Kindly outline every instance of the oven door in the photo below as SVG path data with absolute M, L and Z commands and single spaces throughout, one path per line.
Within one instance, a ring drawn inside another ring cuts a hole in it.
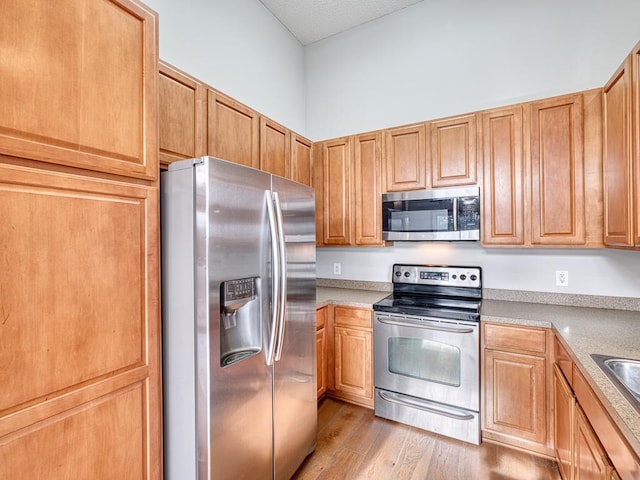
M 463 322 L 391 314 L 376 311 L 374 329 L 375 354 L 374 359 L 376 388 L 430 400 L 478 412 L 479 408 L 479 325 L 475 322 Z

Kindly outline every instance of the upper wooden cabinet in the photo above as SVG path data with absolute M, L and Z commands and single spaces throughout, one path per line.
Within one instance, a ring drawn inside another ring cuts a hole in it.
M 585 245 L 585 180 L 583 128 L 583 94 L 575 94 L 531 103 L 530 141 L 531 145 L 531 241 L 533 245 Z
M 7 155 L 145 179 L 155 179 L 158 175 L 158 146 L 156 110 L 157 94 L 157 15 L 140 3 L 129 0 L 111 0 L 89 1 L 8 0 L 3 2 L 0 18 L 0 44 L 2 48 L 2 80 L 0 84 L 0 151 Z
M 431 144 L 431 187 L 441 187 L 471 185 L 477 184 L 476 161 L 476 138 L 477 134 L 475 114 L 462 116 L 430 122 Z
M 602 247 L 601 121 L 602 114 L 600 89 L 487 111 L 482 114 L 483 164 L 483 179 L 482 242 L 484 246 L 544 247 L 576 246 L 587 247 Z
M 159 136 L 160 162 L 163 167 L 174 161 L 203 156 L 206 151 L 206 87 L 202 83 L 165 63 L 161 62 L 159 77 Z
M 260 116 L 260 169 L 267 172 L 283 177 L 288 178 L 289 176 L 291 150 L 289 130 L 264 116 Z
M 378 246 L 383 244 L 381 223 L 382 219 L 381 209 L 382 169 L 381 151 L 382 147 L 382 136 L 381 132 L 356 136 L 354 142 L 353 162 L 354 174 L 354 198 L 352 215 L 354 226 L 354 244 L 359 245 Z
M 523 113 L 522 106 L 517 106 L 487 111 L 482 114 L 483 152 L 483 177 L 482 242 L 486 245 L 504 245 L 523 246 L 525 242 L 525 232 L 524 227 L 525 219 L 524 206 L 525 208 L 523 141 Z
M 604 214 L 604 241 L 607 246 L 629 248 L 640 246 L 638 191 L 639 184 L 640 130 L 638 123 L 640 116 L 640 72 L 640 43 L 629 56 L 628 56 L 603 89 L 604 120 L 603 147 Z
M 390 192 L 423 189 L 427 187 L 426 160 L 426 129 L 424 123 L 385 131 L 386 156 L 385 160 L 386 174 L 386 192 Z
M 291 139 L 290 179 L 309 186 L 313 186 L 313 143 L 310 141 L 292 132 Z
M 328 245 L 350 245 L 352 241 L 351 214 L 352 173 L 351 162 L 351 139 L 346 137 L 325 142 L 322 145 L 323 195 L 324 204 L 323 213 L 323 244 Z
M 207 100 L 208 117 L 207 146 L 207 153 L 212 156 L 258 169 L 260 165 L 259 152 L 259 117 L 258 113 L 234 100 L 219 93 L 212 89 L 208 89 Z

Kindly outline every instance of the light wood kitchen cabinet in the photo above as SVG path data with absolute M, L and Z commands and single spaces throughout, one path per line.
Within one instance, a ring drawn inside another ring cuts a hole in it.
M 602 116 L 601 93 L 599 89 L 484 112 L 482 129 L 484 182 L 482 219 L 483 231 L 483 246 L 550 247 L 598 247 L 603 245 L 602 238 L 601 121 Z
M 382 234 L 381 192 L 382 186 L 382 135 L 379 131 L 371 134 L 359 135 L 354 138 L 353 166 L 354 170 L 354 198 L 352 215 L 354 228 L 354 245 L 369 246 L 378 246 L 383 245 Z
M 351 211 L 352 179 L 351 156 L 352 143 L 350 137 L 346 137 L 322 143 L 323 193 L 323 245 L 348 245 L 352 244 Z
M 640 127 L 638 123 L 640 119 L 640 42 L 607 83 L 603 90 L 604 120 L 603 170 L 604 192 L 604 234 L 606 247 L 629 248 L 640 247 Z
M 431 175 L 431 188 L 472 185 L 477 185 L 477 156 L 476 143 L 477 131 L 475 114 L 467 115 L 430 122 L 431 146 L 430 167 Z
M 0 378 L 0 479 L 34 478 L 116 478 L 157 479 L 162 478 L 159 281 L 159 201 L 157 184 L 144 185 L 72 173 L 36 168 L 33 162 L 18 160 L 0 163 L 0 253 L 3 259 L 0 287 L 2 299 Z
M 547 397 L 549 393 L 547 368 L 548 346 L 547 330 L 541 328 L 485 323 L 482 332 L 483 405 L 483 421 L 482 432 L 483 438 L 511 445 L 538 453 L 548 455 L 552 454 L 549 435 L 548 423 L 549 401 Z
M 385 133 L 386 156 L 385 160 L 386 180 L 386 192 L 392 192 L 423 189 L 427 187 L 427 144 L 426 128 L 424 123 L 386 130 Z
M 554 434 L 554 444 L 555 454 L 561 476 L 565 480 L 573 480 L 573 475 L 574 451 L 573 447 L 574 441 L 574 428 L 575 400 L 573 393 L 569 384 L 557 365 L 554 368 L 554 416 L 553 420 Z
M 203 156 L 206 152 L 206 89 L 205 85 L 168 64 L 161 62 L 159 68 L 159 107 L 158 112 L 159 134 L 159 156 L 161 166 L 166 168 L 173 161 Z
M 257 112 L 226 96 L 212 89 L 207 89 L 208 126 L 207 137 L 207 153 L 212 156 L 254 168 L 260 168 L 259 147 L 259 116 Z
M 290 166 L 291 146 L 290 131 L 273 121 L 263 116 L 260 116 L 260 170 L 268 172 L 285 178 L 289 177 Z
M 638 478 L 640 474 L 640 461 L 628 445 L 599 401 L 584 377 L 556 334 L 554 341 L 554 411 L 555 453 L 564 480 L 593 479 L 621 479 L 630 480 Z
M 613 468 L 608 459 L 596 435 L 593 431 L 580 406 L 576 404 L 574 419 L 574 449 L 575 461 L 574 480 L 610 480 Z
M 483 152 L 483 178 L 482 241 L 483 245 L 502 245 L 523 246 L 525 242 L 525 206 L 523 140 L 523 110 L 521 104 L 516 106 L 492 110 L 483 113 L 482 118 Z
M 317 371 L 317 396 L 319 400 L 323 396 L 327 389 L 327 342 L 328 308 L 327 306 L 320 308 L 316 310 L 316 343 L 317 361 L 316 365 Z
M 373 313 L 371 309 L 342 306 L 335 306 L 333 312 L 333 359 L 334 375 L 330 392 L 332 396 L 368 407 L 373 409 L 373 340 L 372 323 Z
M 585 241 L 585 178 L 583 126 L 583 97 L 581 93 L 531 103 L 530 139 L 531 143 L 531 214 L 532 224 L 531 241 L 533 245 L 583 245 Z
M 312 147 L 312 156 L 314 160 L 312 164 L 313 180 L 313 186 L 315 193 L 315 203 L 316 207 L 315 212 L 316 238 L 316 246 L 324 246 L 324 217 L 325 219 L 324 208 L 325 199 L 324 190 L 324 143 L 314 143 Z
M 295 181 L 309 186 L 313 186 L 313 142 L 292 132 L 291 136 L 290 157 L 290 178 Z
M 158 79 L 156 14 L 135 0 L 70 1 L 8 1 L 3 2 L 0 17 L 2 80 L 0 84 L 0 253 L 3 263 L 0 278 L 0 365 L 0 479 L 130 478 L 159 480 L 163 476 L 162 455 L 158 152 L 157 115 Z
M 157 142 L 157 16 L 141 3 L 130 0 L 108 0 L 92 2 L 34 0 L 29 2 L 18 0 L 3 1 L 0 19 L 0 43 L 2 47 L 2 80 L 0 84 L 0 152 L 6 155 L 144 179 L 156 179 L 158 175 Z

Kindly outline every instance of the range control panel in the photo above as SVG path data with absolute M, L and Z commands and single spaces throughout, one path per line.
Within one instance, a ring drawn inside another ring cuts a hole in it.
M 481 268 L 477 267 L 449 266 L 413 265 L 403 265 L 397 264 L 393 266 L 392 283 L 398 283 L 446 286 L 466 287 L 481 288 Z

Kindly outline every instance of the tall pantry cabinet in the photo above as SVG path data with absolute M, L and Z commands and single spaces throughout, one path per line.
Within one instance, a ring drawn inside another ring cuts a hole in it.
M 157 479 L 162 477 L 159 288 L 159 231 L 158 152 L 156 111 L 157 87 L 157 14 L 135 0 L 4 0 L 0 17 L 0 263 L 0 386 L 0 478 L 106 478 Z

